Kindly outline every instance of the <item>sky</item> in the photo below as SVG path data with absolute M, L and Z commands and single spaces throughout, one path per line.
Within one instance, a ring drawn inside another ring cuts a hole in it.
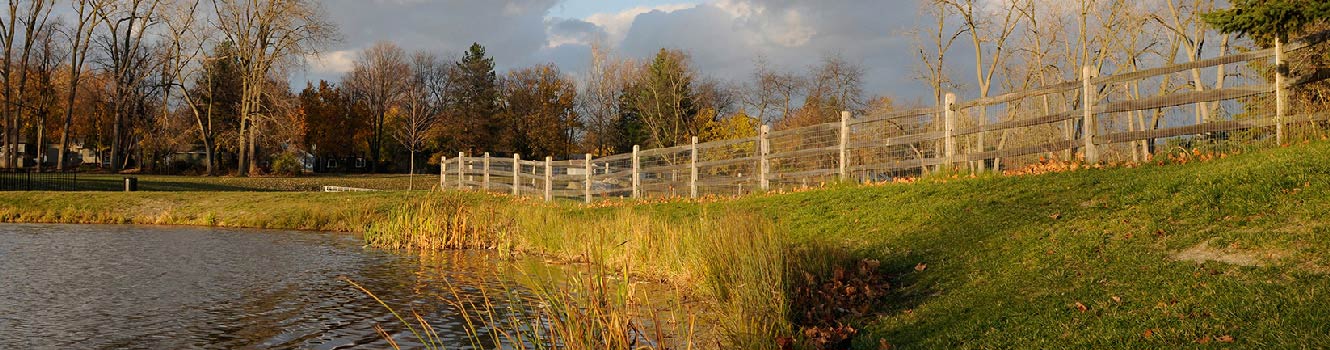
M 336 80 L 349 69 L 359 51 L 379 41 L 390 40 L 408 50 L 428 50 L 453 60 L 474 42 L 485 46 L 501 71 L 552 62 L 574 78 L 584 73 L 590 61 L 590 44 L 602 42 L 621 55 L 640 59 L 652 56 L 661 48 L 682 49 L 690 54 L 695 68 L 703 75 L 738 83 L 750 78 L 758 58 L 781 70 L 802 72 L 828 55 L 837 55 L 866 68 L 865 91 L 870 95 L 890 95 L 901 101 L 918 100 L 931 93 L 913 78 L 917 60 L 911 30 L 920 20 L 918 0 L 464 0 L 327 0 L 322 2 L 331 19 L 339 25 L 343 37 L 310 61 L 306 70 L 294 77 L 293 85 L 303 85 L 303 81 Z

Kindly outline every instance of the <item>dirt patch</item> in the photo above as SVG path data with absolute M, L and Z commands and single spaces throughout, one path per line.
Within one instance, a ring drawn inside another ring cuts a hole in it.
M 1191 261 L 1199 263 L 1213 261 L 1242 266 L 1268 266 L 1271 262 L 1279 259 L 1283 254 L 1273 251 L 1264 251 L 1245 249 L 1234 247 L 1217 247 L 1212 244 L 1215 239 L 1211 239 L 1172 254 L 1171 259 L 1179 261 Z

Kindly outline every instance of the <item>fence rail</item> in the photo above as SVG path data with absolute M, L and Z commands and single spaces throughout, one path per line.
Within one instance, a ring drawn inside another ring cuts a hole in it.
M 77 172 L 39 172 L 29 169 L 0 169 L 0 191 L 76 191 L 78 182 Z
M 501 158 L 465 155 L 441 159 L 440 187 L 452 189 L 470 189 L 554 198 L 580 199 L 589 203 L 596 198 L 620 197 L 732 195 L 841 181 L 878 182 L 904 176 L 915 176 L 946 167 L 967 167 L 976 171 L 1017 167 L 1048 157 L 1097 163 L 1146 157 L 1161 142 L 1223 137 L 1233 132 L 1250 131 L 1253 139 L 1272 138 L 1283 144 L 1286 124 L 1326 122 L 1326 115 L 1287 115 L 1286 88 L 1330 78 L 1330 72 L 1319 71 L 1289 78 L 1285 53 L 1318 45 L 1330 38 L 1329 31 L 1265 49 L 1174 65 L 1100 76 L 1090 67 L 1084 67 L 1079 79 L 968 101 L 956 101 L 955 94 L 947 94 L 941 106 L 858 116 L 842 111 L 839 121 L 776 131 L 763 124 L 756 137 L 698 143 L 696 137 L 687 145 L 643 150 L 636 145 L 630 153 L 556 161 L 551 158 L 523 160 L 520 155 Z M 1214 74 L 1237 81 L 1229 87 L 1222 82 L 1211 88 L 1194 83 L 1204 69 L 1216 69 Z M 1271 58 L 1276 69 L 1253 70 Z M 1142 86 L 1160 86 L 1152 92 Z

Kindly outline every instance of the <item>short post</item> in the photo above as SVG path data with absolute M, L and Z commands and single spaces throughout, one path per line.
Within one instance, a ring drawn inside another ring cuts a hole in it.
M 640 145 L 634 145 L 632 151 L 632 169 L 631 173 L 632 179 L 631 178 L 632 190 L 632 198 L 639 198 L 641 194 L 640 188 L 639 157 Z
M 1285 128 L 1286 98 L 1285 76 L 1288 69 L 1283 48 L 1283 38 L 1277 38 L 1275 44 L 1275 64 L 1276 70 L 1275 81 L 1275 92 L 1276 106 L 1275 117 L 1276 139 L 1277 145 L 1283 145 L 1285 141 Z
M 459 151 L 458 162 L 459 164 L 457 172 L 458 178 L 458 189 L 460 190 L 464 189 L 465 178 L 464 169 L 466 165 L 465 160 L 464 153 Z
M 839 152 L 839 164 L 838 175 L 841 180 L 849 180 L 849 175 L 847 171 L 848 167 L 848 161 L 847 146 L 849 139 L 849 124 L 848 124 L 851 114 L 849 111 L 841 111 L 840 131 Z
M 520 154 L 515 153 L 513 154 L 512 183 L 512 195 L 516 196 L 520 195 L 520 185 L 521 187 L 520 179 L 521 159 Z
M 698 142 L 698 137 L 695 136 L 691 138 L 690 155 L 690 198 L 696 198 L 698 195 L 698 184 L 697 184 L 699 175 L 697 166 L 698 154 L 697 146 Z
M 770 168 L 768 156 L 770 152 L 770 146 L 768 136 L 770 129 L 770 125 L 764 124 L 760 127 L 757 151 L 759 158 L 758 170 L 759 176 L 759 184 L 762 191 L 769 191 L 769 176 Z
M 440 174 L 439 189 L 442 190 L 446 188 L 446 172 L 447 156 L 440 156 Z
M 947 93 L 944 98 L 943 111 L 944 109 L 944 151 L 945 159 L 944 163 L 949 167 L 956 162 L 956 141 L 955 136 L 956 120 L 955 101 L 957 96 L 953 93 Z
M 1083 112 L 1082 133 L 1084 144 L 1085 159 L 1088 164 L 1097 164 L 1099 161 L 1099 155 L 1094 140 L 1096 132 L 1096 127 L 1095 114 L 1093 110 L 1095 105 L 1094 98 L 1096 92 L 1092 90 L 1093 87 L 1091 81 L 1093 77 L 1093 71 L 1091 66 L 1084 66 L 1082 72 L 1083 104 Z
M 592 186 L 592 156 L 589 152 L 585 154 L 584 173 L 584 199 L 585 203 L 591 203 L 592 199 L 592 192 L 591 194 Z
M 552 201 L 552 157 L 548 156 L 545 158 L 544 181 L 544 198 L 546 202 Z
M 488 193 L 490 186 L 490 155 L 488 151 L 483 154 L 483 174 L 482 189 Z

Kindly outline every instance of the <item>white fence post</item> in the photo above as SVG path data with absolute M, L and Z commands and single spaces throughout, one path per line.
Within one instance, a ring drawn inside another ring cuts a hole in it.
M 482 187 L 485 192 L 488 192 L 490 187 L 490 156 L 489 152 L 485 152 L 483 160 L 483 183 Z
M 1093 77 L 1093 71 L 1091 66 L 1084 66 L 1082 70 L 1083 108 L 1082 137 L 1083 135 L 1085 158 L 1086 162 L 1090 164 L 1097 164 L 1099 161 L 1099 156 L 1097 148 L 1094 142 L 1094 138 L 1096 133 L 1096 123 L 1094 109 L 1096 92 L 1093 89 L 1091 81 Z
M 838 175 L 841 180 L 849 180 L 848 167 L 848 159 L 847 146 L 849 139 L 849 124 L 848 124 L 851 114 L 849 111 L 842 111 L 841 114 L 839 147 L 839 164 Z
M 464 154 L 463 152 L 459 152 L 458 161 L 459 164 L 457 172 L 458 178 L 458 189 L 460 190 L 464 189 L 465 178 L 464 169 L 466 164 Z
M 1277 145 L 1283 145 L 1285 141 L 1285 126 L 1286 100 L 1285 75 L 1287 71 L 1287 63 L 1285 60 L 1282 39 L 1277 38 L 1275 44 L 1275 88 L 1276 110 L 1275 114 L 1276 136 Z
M 759 185 L 762 191 L 768 191 L 770 188 L 769 183 L 770 169 L 768 155 L 770 152 L 770 147 L 768 137 L 770 130 L 770 125 L 764 124 L 760 126 L 757 150 L 759 161 L 758 168 L 759 176 Z
M 944 151 L 945 161 L 943 162 L 947 167 L 951 167 L 956 161 L 956 143 L 955 134 L 956 111 L 954 110 L 956 97 L 955 93 L 947 93 L 944 98 L 944 102 L 943 106 L 944 112 Z
M 698 142 L 698 137 L 695 136 L 691 138 L 690 157 L 690 198 L 696 198 L 698 195 L 698 184 L 697 184 L 699 175 L 697 166 L 698 154 L 697 146 Z
M 520 174 L 521 164 L 520 166 L 521 159 L 520 154 L 514 152 L 513 157 L 512 180 L 512 195 L 516 196 L 520 196 Z
M 640 191 L 639 154 L 640 149 L 639 145 L 634 145 L 632 151 L 632 169 L 631 173 L 632 179 L 631 178 L 632 190 L 632 198 L 639 198 L 641 195 Z
M 584 172 L 585 170 L 584 183 L 584 191 L 585 203 L 591 203 L 592 199 L 592 169 L 593 171 L 592 162 L 592 156 L 589 152 L 585 155 Z
M 440 172 L 439 189 L 444 191 L 446 184 L 446 172 L 447 156 L 440 156 Z
M 544 183 L 544 198 L 546 202 L 552 201 L 552 157 L 547 156 L 545 160 Z

